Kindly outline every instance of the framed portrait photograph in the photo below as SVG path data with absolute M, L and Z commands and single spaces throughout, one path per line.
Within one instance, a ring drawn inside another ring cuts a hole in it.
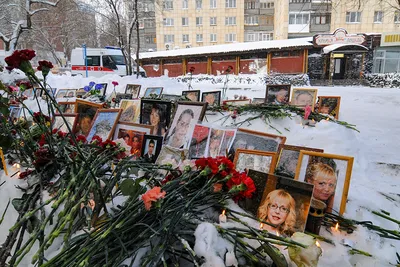
M 151 96 L 161 97 L 162 91 L 163 91 L 163 87 L 147 87 L 143 97 L 146 98 L 153 97 Z
M 266 91 L 265 102 L 266 103 L 268 104 L 283 105 L 289 104 L 289 101 L 291 86 L 290 84 L 285 84 L 283 85 L 267 85 Z
M 159 164 L 160 165 L 168 164 L 172 162 L 176 163 L 177 165 L 188 157 L 188 150 L 186 149 L 182 149 L 171 147 L 167 145 L 162 146 L 162 147 L 160 152 L 155 163 Z
M 275 174 L 277 175 L 294 179 L 300 153 L 301 150 L 318 152 L 322 153 L 325 151 L 322 149 L 313 148 L 297 146 L 290 145 L 282 144 L 279 146 L 278 153 L 279 155 L 277 165 L 275 169 Z
M 140 100 L 132 100 L 122 99 L 119 108 L 123 110 L 122 111 L 120 118 L 121 123 L 122 122 L 126 122 L 137 123 L 139 118 L 140 112 Z
M 216 106 L 220 106 L 221 98 L 221 91 L 213 91 L 211 92 L 204 92 L 202 93 L 202 97 L 201 102 L 207 102 L 210 107 Z
M 228 157 L 229 151 L 231 147 L 236 134 L 236 129 L 224 129 L 224 134 L 223 136 L 219 154 L 219 156 L 224 156 Z
M 150 135 L 145 135 L 144 137 L 142 149 L 142 156 L 144 160 L 148 162 L 155 163 L 159 154 L 160 153 L 163 141 L 163 137 L 162 136 Z
M 278 233 L 285 236 L 290 236 L 295 232 L 304 232 L 307 220 L 313 192 L 313 185 L 291 179 L 268 174 L 267 183 L 262 198 L 257 211 L 257 217 L 262 220 L 275 225 L 276 227 L 266 224 L 263 225 L 263 229 L 273 233 Z
M 141 106 L 140 123 L 143 124 L 150 125 L 154 126 L 154 130 L 153 134 L 155 135 L 164 136 L 168 129 L 170 122 L 172 102 L 168 101 L 164 101 L 148 99 L 141 99 Z
M 59 98 L 69 98 L 76 97 L 76 95 L 77 89 L 58 89 L 55 97 L 56 99 Z
M 115 132 L 118 132 L 119 128 L 124 128 L 124 129 L 136 131 L 143 132 L 146 134 L 151 135 L 153 134 L 153 131 L 154 127 L 149 125 L 140 124 L 136 123 L 132 123 L 124 122 L 119 121 L 116 127 Z
M 257 216 L 257 212 L 258 208 L 260 205 L 265 189 L 267 185 L 268 177 L 269 176 L 267 173 L 250 169 L 247 172 L 247 176 L 249 176 L 253 180 L 256 190 L 253 194 L 251 198 L 247 198 L 239 200 L 238 204 L 241 208 L 255 216 Z
M 242 106 L 246 105 L 251 104 L 251 99 L 242 99 L 240 100 L 225 100 L 223 101 L 223 105 L 238 106 Z
M 58 102 L 58 104 L 62 113 L 64 114 L 64 113 L 68 114 L 69 113 L 74 113 L 75 111 L 75 102 Z M 55 110 L 56 113 L 58 113 L 58 110 Z
M 292 91 L 292 95 L 290 103 L 291 105 L 303 108 L 307 106 L 308 104 L 312 109 L 313 112 L 314 110 L 317 94 L 318 89 L 305 88 L 293 88 Z
M 81 134 L 87 136 L 89 133 L 92 123 L 94 117 L 95 117 L 97 110 L 101 109 L 102 108 L 102 104 L 95 103 L 79 99 L 76 99 L 75 106 L 75 113 L 79 114 L 78 120 L 75 129 L 75 134 Z M 71 102 L 67 102 L 65 103 L 69 103 Z
M 300 150 L 299 161 L 296 170 L 295 179 L 301 181 L 314 185 L 313 198 L 323 202 L 327 205 L 326 211 L 330 212 L 333 210 L 338 211 L 341 215 L 345 212 L 351 177 L 354 159 L 353 157 L 331 154 Z
M 271 173 L 273 174 L 276 164 L 277 153 L 272 152 L 268 152 L 255 150 L 237 149 L 235 153 L 234 164 L 237 171 L 243 171 L 251 169 L 267 173 Z
M 125 148 L 126 150 L 126 154 L 130 155 L 133 159 L 137 159 L 140 158 L 142 150 L 143 143 L 145 132 L 141 131 L 133 130 L 128 126 L 123 126 L 125 125 L 118 124 L 114 132 L 114 136 L 113 139 L 116 143 L 120 144 L 120 146 Z
M 18 120 L 20 116 L 22 109 L 23 108 L 18 105 L 10 105 L 9 108 L 10 111 L 9 118 L 12 122 L 13 120 L 13 122 Z
M 192 130 L 195 124 L 203 120 L 205 112 L 207 107 L 207 103 L 185 101 L 187 102 L 178 102 L 174 117 L 171 124 L 170 128 L 166 136 L 166 144 L 172 147 L 177 148 L 188 148 Z
M 139 98 L 140 93 L 141 85 L 137 84 L 127 84 L 125 90 L 125 94 L 131 94 L 133 99 Z
M 200 90 L 189 90 L 187 91 L 182 91 L 182 96 L 187 98 L 189 102 L 190 101 L 196 102 L 200 101 Z
M 82 98 L 87 92 L 82 88 L 81 88 L 77 90 L 76 93 L 76 98 Z
M 22 92 L 22 95 L 27 97 L 29 98 L 33 97 L 34 94 L 33 89 L 33 88 L 29 89 L 26 89 L 26 90 Z
M 53 118 L 53 129 L 56 129 L 63 132 L 69 133 L 68 127 L 69 126 L 72 132 L 74 132 L 77 120 L 78 120 L 78 114 L 74 113 L 69 113 L 71 114 L 63 114 L 64 117 L 66 121 L 64 121 L 64 120 L 60 114 L 55 114 L 55 116 Z
M 339 119 L 339 115 L 340 103 L 341 97 L 339 96 L 318 96 L 318 100 L 315 108 L 315 112 L 328 115 L 333 117 L 337 120 Z
M 267 133 L 254 131 L 246 129 L 240 128 L 236 131 L 236 135 L 229 153 L 230 155 L 234 155 L 236 149 L 240 149 L 257 150 L 269 152 L 278 152 L 279 145 L 286 143 L 286 137 Z
M 221 147 L 223 140 L 224 130 L 216 128 L 211 128 L 211 129 L 208 142 L 207 153 L 208 156 L 214 158 L 218 156 L 219 156 Z
M 36 88 L 33 88 L 33 97 L 32 99 L 41 97 L 42 93 L 42 88 L 38 87 L 34 87 Z
M 102 138 L 103 140 L 112 139 L 115 128 L 118 121 L 121 113 L 121 109 L 100 109 L 102 110 L 97 110 L 97 112 L 92 122 L 92 124 L 89 133 L 87 137 L 88 142 L 90 142 L 95 135 L 96 135 Z
M 252 100 L 252 104 L 261 104 L 265 103 L 265 98 L 253 98 Z
M 205 125 L 199 124 L 195 124 L 193 132 L 192 137 L 190 141 L 189 152 L 189 157 L 193 159 L 196 158 L 201 158 L 206 157 L 207 147 L 208 143 L 208 139 L 211 129 L 211 127 Z

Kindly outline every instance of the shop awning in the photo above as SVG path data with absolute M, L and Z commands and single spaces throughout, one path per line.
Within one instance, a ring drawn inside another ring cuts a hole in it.
M 344 51 L 359 52 L 363 52 L 368 51 L 368 48 L 362 45 L 356 44 L 333 44 L 323 48 L 323 53 L 326 54 L 327 54 L 334 51 L 340 52 L 338 51 L 339 49 L 341 53 L 342 52 Z

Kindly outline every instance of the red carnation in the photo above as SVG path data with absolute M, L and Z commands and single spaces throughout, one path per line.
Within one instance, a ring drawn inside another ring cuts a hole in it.
M 101 144 L 103 142 L 102 138 L 97 135 L 94 135 L 92 138 L 92 142 L 91 140 L 92 143 Z
M 41 147 L 45 145 L 46 143 L 46 141 L 45 134 L 43 134 L 42 133 L 41 138 L 39 142 L 39 146 Z
M 25 178 L 33 172 L 33 170 L 28 170 L 24 172 L 21 172 L 19 175 L 19 179 L 24 179 Z
M 12 55 L 5 58 L 5 60 L 8 66 L 6 68 L 10 71 L 15 68 L 21 69 L 23 72 L 28 73 L 34 74 L 33 68 L 32 67 L 29 61 L 30 60 L 34 57 L 35 57 L 35 51 L 27 49 L 23 49 L 25 50 L 18 50 L 14 51 Z
M 107 139 L 107 140 L 101 143 L 101 146 L 104 148 L 108 148 L 116 146 L 116 143 L 115 142 L 110 140 L 111 139 Z
M 83 135 L 79 135 L 76 137 L 76 140 L 78 143 L 83 142 L 81 143 L 86 143 L 87 140 L 85 136 Z
M 193 67 L 190 67 L 189 71 L 192 73 L 193 71 L 194 73 L 195 67 L 191 66 Z
M 53 68 L 54 67 L 52 63 L 48 61 L 44 60 L 42 61 L 40 61 L 38 62 L 39 66 L 38 65 L 37 70 L 41 71 L 47 68 L 48 70 Z
M 32 84 L 28 81 L 21 81 L 16 84 L 19 88 L 20 87 L 21 90 L 25 90 L 33 87 Z
M 115 87 L 116 86 L 119 84 L 117 81 L 113 81 L 112 83 Z

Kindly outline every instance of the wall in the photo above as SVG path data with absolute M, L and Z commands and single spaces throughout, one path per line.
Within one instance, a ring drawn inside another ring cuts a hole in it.
M 299 56 L 278 57 L 271 57 L 270 73 L 295 74 L 303 73 L 304 61 L 304 56 L 303 52 L 298 55 Z
M 267 63 L 266 57 L 262 58 L 260 58 L 254 57 L 256 58 L 246 59 L 240 59 L 239 72 L 241 74 L 257 74 L 260 70 L 261 69 L 265 68 Z
M 172 63 L 170 64 L 164 64 L 163 67 L 163 74 L 166 74 L 166 70 L 168 70 L 168 77 L 176 77 L 182 75 L 183 75 L 183 67 L 182 63 Z
M 231 73 L 233 73 L 234 72 L 236 64 L 236 61 L 234 60 L 229 60 L 219 61 L 221 60 L 215 61 L 213 59 L 212 64 L 212 70 L 211 74 L 214 75 L 218 75 L 225 74 L 225 70 L 230 66 L 234 68 L 232 70 Z
M 143 69 L 145 70 L 148 77 L 160 77 L 161 75 L 161 66 L 157 63 L 154 64 L 142 65 Z M 154 65 L 159 65 L 158 71 L 154 70 Z

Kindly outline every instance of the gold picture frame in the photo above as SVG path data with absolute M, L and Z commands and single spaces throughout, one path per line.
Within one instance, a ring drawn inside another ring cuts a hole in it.
M 318 100 L 315 109 L 316 112 L 332 116 L 337 120 L 339 119 L 340 104 L 341 98 L 340 96 L 318 96 Z M 325 109 L 329 109 L 326 112 Z
M 300 152 L 299 159 L 296 170 L 295 179 L 311 183 L 313 179 L 315 182 L 314 185 L 314 191 L 313 195 L 315 199 L 323 201 L 327 204 L 327 211 L 331 213 L 333 206 L 338 186 L 342 185 L 342 192 L 340 199 L 339 214 L 341 215 L 345 212 L 347 199 L 349 190 L 353 165 L 354 161 L 354 157 L 332 154 L 301 150 Z M 333 163 L 337 164 L 334 160 L 347 162 L 343 180 L 338 177 L 338 173 L 342 176 L 337 167 L 333 168 L 330 164 L 322 162 L 314 162 L 307 160 L 304 174 L 302 174 L 302 168 L 304 155 L 314 158 L 327 159 L 333 161 Z M 318 177 L 311 178 L 310 176 L 314 171 L 317 177 L 318 175 L 318 171 L 322 168 L 325 175 L 323 183 L 316 181 L 314 179 Z M 326 185 L 332 187 L 330 179 L 334 177 L 336 181 L 333 192 L 329 192 L 323 193 L 322 190 L 325 190 Z M 324 189 L 319 190 L 316 185 L 324 186 Z M 311 165 L 316 165 L 312 169 Z M 329 174 L 331 178 L 327 177 Z
M 293 88 L 291 97 L 290 101 L 290 105 L 296 106 L 302 108 L 306 107 L 306 105 L 310 105 L 312 109 L 313 112 L 314 110 L 317 97 L 318 89 L 314 88 Z M 309 96 L 312 96 L 312 99 L 309 99 Z

